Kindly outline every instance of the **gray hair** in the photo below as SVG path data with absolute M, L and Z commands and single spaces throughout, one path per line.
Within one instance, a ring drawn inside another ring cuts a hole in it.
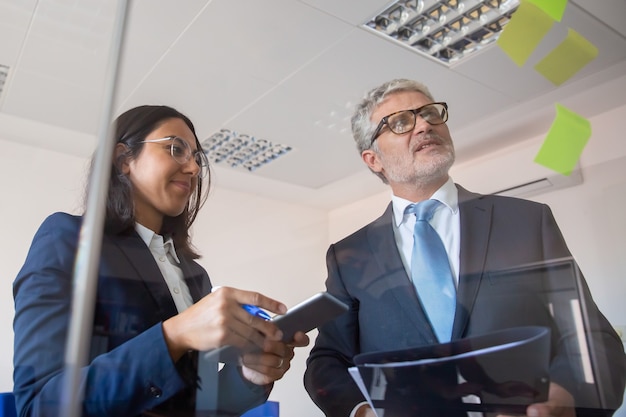
M 363 99 L 357 106 L 351 120 L 353 137 L 356 143 L 359 154 L 371 147 L 371 136 L 374 132 L 377 126 L 371 122 L 371 118 L 372 114 L 385 98 L 392 94 L 402 92 L 417 92 L 422 94 L 434 102 L 434 99 L 426 86 L 419 82 L 407 79 L 394 79 L 383 84 L 373 89 L 366 94 Z M 372 148 L 377 151 L 376 143 Z

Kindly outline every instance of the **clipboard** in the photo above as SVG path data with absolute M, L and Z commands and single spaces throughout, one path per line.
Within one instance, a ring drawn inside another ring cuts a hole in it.
M 354 357 L 355 367 L 350 368 L 350 373 L 372 408 L 385 417 L 408 417 L 416 415 L 427 417 L 450 416 L 469 411 L 494 412 L 505 414 L 524 414 L 528 404 L 547 401 L 549 385 L 550 329 L 538 325 L 512 328 L 484 335 L 461 339 L 446 343 L 392 351 L 368 353 Z M 481 397 L 481 404 L 464 402 L 463 397 L 474 395 Z

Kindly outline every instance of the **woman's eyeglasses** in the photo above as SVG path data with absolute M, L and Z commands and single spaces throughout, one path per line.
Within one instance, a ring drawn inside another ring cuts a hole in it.
M 187 141 L 177 136 L 168 136 L 168 137 L 146 140 L 139 142 L 140 143 L 153 143 L 167 141 L 172 141 L 169 145 L 170 153 L 173 159 L 177 162 L 182 165 L 188 162 L 193 157 L 195 162 L 198 166 L 200 168 L 198 176 L 203 178 L 207 175 L 209 167 L 209 162 L 207 156 L 201 151 L 193 151 Z
M 392 132 L 399 135 L 406 133 L 414 129 L 416 124 L 416 119 L 418 115 L 427 122 L 432 125 L 439 125 L 445 123 L 448 119 L 448 107 L 446 102 L 438 102 L 428 104 L 412 110 L 404 110 L 393 113 L 382 118 L 372 136 L 370 147 L 379 135 L 383 127 L 387 125 Z

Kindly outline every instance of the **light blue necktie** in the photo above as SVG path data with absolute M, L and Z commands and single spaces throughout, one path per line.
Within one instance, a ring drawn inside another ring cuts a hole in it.
M 410 204 L 405 211 L 416 214 L 416 222 L 414 230 L 414 243 L 411 262 L 411 273 L 414 286 L 440 343 L 450 342 L 456 304 L 456 290 L 449 262 L 445 248 L 439 236 L 429 222 L 437 208 L 441 203 L 436 200 L 428 200 L 415 204 Z

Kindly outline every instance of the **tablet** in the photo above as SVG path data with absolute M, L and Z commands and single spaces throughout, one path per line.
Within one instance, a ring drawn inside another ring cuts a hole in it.
M 293 307 L 284 315 L 277 315 L 271 319 L 283 332 L 283 341 L 290 341 L 297 331 L 309 332 L 348 310 L 348 306 L 337 298 L 326 292 L 320 292 Z
M 290 341 L 297 331 L 308 332 L 331 320 L 349 309 L 347 305 L 327 292 L 320 292 L 289 309 L 286 314 L 274 316 L 271 320 L 283 331 L 283 341 Z M 230 362 L 237 361 L 240 355 L 240 350 L 232 346 L 226 346 L 201 353 L 203 360 L 219 362 Z

